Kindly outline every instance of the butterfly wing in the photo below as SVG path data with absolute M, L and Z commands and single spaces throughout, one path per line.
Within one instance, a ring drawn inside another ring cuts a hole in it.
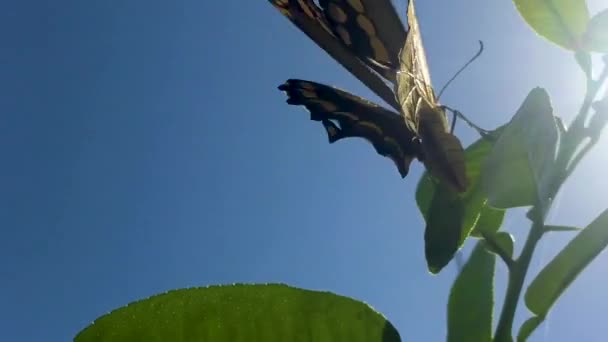
M 394 82 L 399 48 L 405 38 L 405 31 L 389 0 L 350 0 L 346 1 L 330 0 L 321 0 L 322 9 L 312 0 L 269 0 L 280 12 L 288 18 L 311 39 L 388 104 L 398 110 L 399 106 L 395 99 L 393 92 L 385 83 L 382 77 Z
M 466 191 L 468 184 L 465 167 L 464 150 L 459 140 L 449 132 L 448 123 L 444 112 L 438 105 L 431 83 L 430 76 L 414 6 L 414 0 L 410 0 L 407 15 L 409 28 L 404 46 L 400 55 L 400 68 L 397 76 L 396 93 L 406 124 L 420 137 L 425 166 L 432 175 L 458 192 Z
M 290 79 L 278 88 L 286 92 L 288 97 L 287 102 L 292 105 L 304 105 L 310 113 L 311 120 L 320 121 L 326 130 L 330 144 L 344 138 L 357 137 L 366 139 L 373 145 L 377 153 L 393 160 L 403 178 L 407 175 L 411 161 L 419 155 L 420 147 L 415 137 L 398 114 L 388 110 L 362 98 L 333 87 L 309 81 Z
M 357 56 L 384 77 L 394 83 L 395 79 L 395 73 L 399 66 L 399 52 L 406 37 L 406 31 L 390 0 L 319 0 L 319 4 L 330 27 L 335 36 Z

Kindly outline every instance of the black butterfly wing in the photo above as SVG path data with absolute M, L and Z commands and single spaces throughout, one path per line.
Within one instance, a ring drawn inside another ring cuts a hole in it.
M 391 82 L 395 83 L 395 72 L 399 67 L 399 52 L 406 38 L 406 31 L 390 0 L 319 0 L 319 4 L 332 31 L 338 39 L 371 67 Z
M 392 89 L 386 84 L 380 75 L 393 79 L 396 68 L 389 71 L 384 64 L 391 64 L 385 60 L 399 55 L 392 53 L 393 38 L 374 39 L 369 45 L 377 45 L 377 41 L 383 42 L 390 39 L 392 44 L 384 46 L 387 51 L 391 51 L 388 58 L 383 58 L 374 62 L 369 55 L 376 55 L 380 57 L 380 53 L 365 52 L 362 41 L 371 40 L 368 35 L 364 35 L 360 33 L 372 32 L 369 25 L 365 26 L 367 30 L 349 31 L 357 21 L 349 17 L 349 26 L 337 26 L 334 22 L 339 21 L 340 17 L 334 15 L 332 21 L 328 20 L 323 9 L 319 8 L 313 0 L 269 0 L 281 13 L 289 19 L 312 40 L 323 49 L 352 74 L 393 108 L 400 110 Z M 357 47 L 344 45 L 344 38 L 338 38 L 337 31 L 344 31 L 349 35 L 351 42 L 357 42 Z M 378 14 L 386 10 L 387 6 L 372 6 L 378 9 Z M 378 24 L 374 27 L 373 32 L 390 31 L 390 28 L 375 29 Z M 331 11 L 332 6 L 327 2 L 327 14 Z M 344 4 L 361 2 L 363 0 L 352 0 Z M 396 32 L 404 29 L 402 25 L 397 25 Z M 390 0 L 379 0 L 378 4 L 386 2 L 390 5 Z M 375 10 L 366 12 L 378 15 Z M 365 3 L 373 3 L 369 0 L 366 0 Z M 397 45 L 404 44 L 401 40 Z M 364 27 L 358 24 L 360 28 Z
M 377 105 L 369 101 L 336 88 L 314 82 L 292 79 L 278 87 L 288 95 L 287 103 L 293 105 L 304 105 L 310 113 L 311 120 L 320 121 L 326 130 L 330 143 L 346 138 L 357 137 L 366 139 L 373 145 L 378 154 L 391 158 L 397 167 L 402 177 L 407 176 L 411 161 L 420 155 L 420 145 L 414 134 L 409 129 L 400 115 Z

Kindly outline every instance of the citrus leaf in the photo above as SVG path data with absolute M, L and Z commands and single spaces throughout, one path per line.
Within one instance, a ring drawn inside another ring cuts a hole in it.
M 544 321 L 544 317 L 534 316 L 525 321 L 520 328 L 517 338 L 517 342 L 525 342 L 536 328 Z
M 442 184 L 437 182 L 426 172 L 419 181 L 416 194 L 416 199 L 418 207 L 426 222 L 425 235 L 425 253 L 428 267 L 431 273 L 438 273 L 451 259 L 475 226 L 486 201 L 485 196 L 481 190 L 479 182 L 482 166 L 488 154 L 492 151 L 492 147 L 504 127 L 502 126 L 472 144 L 465 151 L 465 158 L 467 175 L 470 183 L 468 190 L 462 194 L 458 194 Z
M 495 258 L 493 254 L 487 252 L 480 240 L 474 249 L 469 259 L 458 276 L 451 288 L 448 305 L 448 341 L 487 342 L 491 341 L 492 333 L 492 320 L 494 300 L 493 286 L 495 263 Z
M 608 245 L 608 210 L 606 210 L 588 226 L 577 234 L 557 256 L 543 268 L 536 278 L 530 284 L 525 295 L 525 302 L 530 311 L 538 316 L 545 317 L 551 307 L 559 297 L 576 278 L 581 271 Z
M 581 38 L 587 27 L 589 20 L 589 13 L 587 7 L 586 2 L 582 0 L 513 0 L 517 8 L 524 19 L 532 28 L 536 33 L 550 41 L 564 48 L 571 50 L 578 50 L 581 45 Z
M 584 48 L 589 51 L 601 52 L 605 53 L 608 52 L 608 9 L 606 9 L 596 15 L 592 17 L 588 25 L 584 40 L 585 44 Z
M 507 208 L 532 205 L 538 202 L 546 209 L 550 189 L 559 133 L 558 132 L 549 97 L 545 90 L 541 88 L 534 88 L 528 95 L 510 122 L 503 131 L 487 159 L 483 168 L 482 186 L 488 197 L 488 204 L 497 208 Z
M 500 250 L 505 252 L 506 256 L 512 258 L 513 254 L 514 246 L 514 239 L 512 235 L 506 232 L 498 232 L 492 235 L 487 235 L 488 239 L 489 237 L 493 241 L 485 243 L 487 250 L 495 254 L 500 255 L 500 252 L 495 248 L 500 248 Z
M 425 245 L 425 255 L 429 271 L 434 274 L 440 272 L 442 268 L 448 264 L 460 246 L 463 224 L 465 220 L 465 204 L 459 196 L 454 192 L 442 185 L 438 185 L 432 200 L 429 212 L 430 214 L 426 220 L 427 224 L 424 235 Z
M 500 227 L 504 219 L 505 210 L 501 209 L 497 209 L 489 206 L 485 204 L 481 211 L 478 219 L 473 230 L 472 230 L 470 235 L 478 238 L 483 237 L 483 234 L 492 234 L 496 232 Z
M 233 285 L 192 288 L 175 290 L 132 303 L 99 318 L 76 336 L 74 342 L 169 341 L 179 342 L 214 341 L 371 341 L 400 341 L 399 335 L 393 326 L 381 315 L 365 304 L 355 300 L 327 292 L 310 291 L 279 284 L 249 285 L 238 284 Z

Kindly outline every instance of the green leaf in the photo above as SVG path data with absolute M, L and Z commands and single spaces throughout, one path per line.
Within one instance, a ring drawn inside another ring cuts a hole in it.
M 551 307 L 568 286 L 573 282 L 578 275 L 608 244 L 608 210 L 606 210 L 588 226 L 569 242 L 567 246 L 548 264 L 544 268 L 532 282 L 529 286 L 525 295 L 525 302 L 527 306 L 532 312 L 538 316 L 545 317 Z
M 473 230 L 472 229 L 471 236 L 480 238 L 485 234 L 491 234 L 495 233 L 499 229 L 502 224 L 506 210 L 493 208 L 487 205 L 485 205 L 481 211 L 478 219 Z
M 546 225 L 543 229 L 547 232 L 552 232 L 550 231 L 557 232 L 565 232 L 580 231 L 581 229 L 582 228 L 571 226 L 570 226 L 550 225 Z
M 416 194 L 416 201 L 426 223 L 425 236 L 425 255 L 430 272 L 437 273 L 451 260 L 458 249 L 475 226 L 486 201 L 485 196 L 481 190 L 479 183 L 481 168 L 487 156 L 491 151 L 494 142 L 498 137 L 503 127 L 489 133 L 487 137 L 480 139 L 468 147 L 465 151 L 466 168 L 470 186 L 465 194 L 459 194 L 438 183 L 426 172 L 419 181 Z
M 591 79 L 592 75 L 592 61 L 591 56 L 588 52 L 580 50 L 579 50 L 575 52 L 575 58 L 578 64 L 586 75 L 587 79 Z
M 463 226 L 465 219 L 465 204 L 456 192 L 452 191 L 444 186 L 438 185 L 429 210 L 430 215 L 426 219 L 427 224 L 424 235 L 425 245 L 425 255 L 429 271 L 434 274 L 440 272 L 443 267 L 449 263 L 460 246 L 461 237 L 463 230 Z
M 365 304 L 355 300 L 327 292 L 310 291 L 279 284 L 251 285 L 238 284 L 223 286 L 213 286 L 175 290 L 132 303 L 99 318 L 76 336 L 74 342 L 94 342 L 169 341 L 176 342 L 217 341 L 394 341 L 400 341 L 399 335 L 393 326 L 381 315 Z
M 544 321 L 544 317 L 535 316 L 530 318 L 524 322 L 520 328 L 517 338 L 517 342 L 525 342 L 536 328 Z
M 590 21 L 584 36 L 584 48 L 589 51 L 601 52 L 604 53 L 608 52 L 608 9 L 606 9 L 594 16 Z
M 496 254 L 500 254 L 497 249 L 498 248 L 506 253 L 506 255 L 512 258 L 513 254 L 514 246 L 514 239 L 512 235 L 506 232 L 498 232 L 492 235 L 485 235 L 492 240 L 485 243 L 487 249 L 491 252 Z
M 488 195 L 488 204 L 497 208 L 507 208 L 533 205 L 538 202 L 546 209 L 551 184 L 553 167 L 557 148 L 558 132 L 549 97 L 545 90 L 541 88 L 534 88 L 528 95 L 510 122 L 499 137 L 483 168 L 482 187 Z
M 491 341 L 492 333 L 492 321 L 494 300 L 493 285 L 494 278 L 495 258 L 493 254 L 487 252 L 480 240 L 477 244 L 470 257 L 452 286 L 448 304 L 448 341 L 487 342 Z
M 582 0 L 513 0 L 517 8 L 524 19 L 533 29 L 538 34 L 550 41 L 564 48 L 571 50 L 578 50 L 581 45 L 582 36 L 586 29 L 589 21 L 589 13 L 587 7 L 586 2 Z

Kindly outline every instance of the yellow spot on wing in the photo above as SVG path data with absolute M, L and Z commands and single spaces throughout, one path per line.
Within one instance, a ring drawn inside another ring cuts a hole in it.
M 370 36 L 370 44 L 374 52 L 374 57 L 377 61 L 384 62 L 389 62 L 389 55 L 387 50 L 385 46 L 376 36 L 372 36 L 371 38 Z
M 335 115 L 340 116 L 346 117 L 354 121 L 358 121 L 359 120 L 358 116 L 355 115 L 351 113 L 347 112 L 334 112 Z
M 347 0 L 347 3 L 354 8 L 357 12 L 362 13 L 365 11 L 364 7 L 360 0 Z
M 314 90 L 302 89 L 301 91 L 300 89 L 300 93 L 303 97 L 310 98 L 317 98 L 317 95 L 315 91 Z
M 306 0 L 298 0 L 298 2 L 305 13 L 309 18 L 313 18 L 314 19 L 316 17 L 309 5 Z
M 366 121 L 359 121 L 359 125 L 365 127 L 369 128 L 375 131 L 380 135 L 384 134 L 383 133 L 382 129 L 374 123 Z
M 335 31 L 336 29 L 337 33 L 342 41 L 345 45 L 350 46 L 352 45 L 352 41 L 348 32 L 343 26 L 336 26 Z
M 362 29 L 370 36 L 375 36 L 376 34 L 376 30 L 373 24 L 366 16 L 362 15 L 358 15 L 356 19 L 357 22 Z
M 335 21 L 339 23 L 343 23 L 347 21 L 348 18 L 344 10 L 339 7 L 334 3 L 330 3 L 329 6 L 328 11 L 331 18 Z
M 313 91 L 317 88 L 312 84 L 308 82 L 300 82 L 299 84 L 301 88 L 306 89 Z

